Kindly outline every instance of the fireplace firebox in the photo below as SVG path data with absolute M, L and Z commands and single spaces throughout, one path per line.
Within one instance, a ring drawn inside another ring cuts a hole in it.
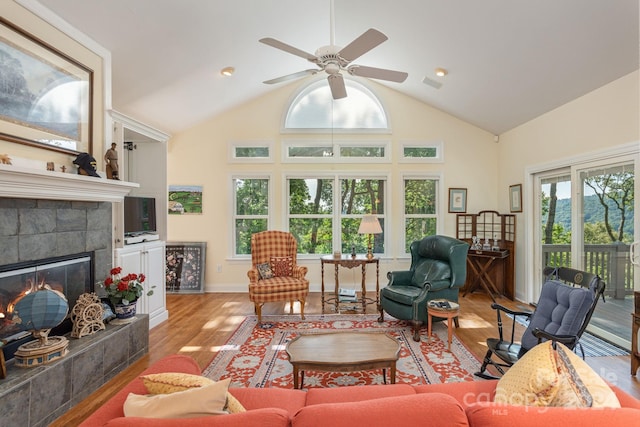
M 19 346 L 33 339 L 29 332 L 22 331 L 12 322 L 13 308 L 16 302 L 27 293 L 34 291 L 44 283 L 52 289 L 62 292 L 67 298 L 70 312 L 81 294 L 94 291 L 94 252 L 84 252 L 76 254 L 1 266 L 0 271 L 0 339 L 5 359 L 11 359 Z M 62 323 L 51 331 L 51 335 L 63 335 L 71 331 L 72 325 L 69 314 Z

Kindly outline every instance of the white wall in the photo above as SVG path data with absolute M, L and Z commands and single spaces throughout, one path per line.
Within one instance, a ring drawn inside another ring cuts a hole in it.
M 391 258 L 382 260 L 380 270 L 381 286 L 386 285 L 386 271 L 409 266 L 408 260 L 394 258 L 400 250 L 397 236 L 401 229 L 402 201 L 398 190 L 402 171 L 426 171 L 442 173 L 444 193 L 440 199 L 443 204 L 444 234 L 455 235 L 455 214 L 447 214 L 448 193 L 446 189 L 450 187 L 463 187 L 468 189 L 468 213 L 493 208 L 497 205 L 498 147 L 491 134 L 423 103 L 378 84 L 365 82 L 380 98 L 388 113 L 393 131 L 391 135 L 366 135 L 367 139 L 391 140 L 394 145 L 406 140 L 444 141 L 445 162 L 440 164 L 398 164 L 395 158 L 391 164 L 313 165 L 280 163 L 281 120 L 290 99 L 304 81 L 299 81 L 256 99 L 171 138 L 168 149 L 168 185 L 203 185 L 203 215 L 168 216 L 168 241 L 204 241 L 208 243 L 207 254 L 206 291 L 246 291 L 248 282 L 246 273 L 250 266 L 250 260 L 231 260 L 231 174 L 239 172 L 272 172 L 275 212 L 272 229 L 284 229 L 282 173 L 289 171 L 329 170 L 380 171 L 391 175 L 391 198 L 388 210 L 387 249 Z M 275 160 L 274 164 L 231 164 L 227 162 L 228 141 L 274 140 Z M 311 290 L 320 290 L 320 260 L 316 257 L 300 263 L 308 266 Z M 360 283 L 359 272 L 342 268 L 342 280 L 349 284 Z M 367 285 L 370 290 L 375 286 L 373 266 L 367 273 Z M 310 138 L 310 136 L 286 134 L 285 138 Z M 333 283 L 330 273 L 325 275 L 326 283 Z M 219 264 L 222 272 L 216 271 Z
M 514 184 L 526 182 L 525 171 L 529 168 L 562 160 L 570 162 L 572 157 L 640 141 L 639 73 L 636 71 L 501 135 L 499 144 L 498 211 L 508 211 L 508 186 Z M 517 215 L 516 282 L 516 298 L 527 301 L 526 284 L 533 279 L 525 276 L 526 264 L 531 258 L 532 243 L 525 245 L 531 235 L 531 230 L 526 229 L 525 222 L 533 204 L 531 191 L 525 185 L 523 195 L 523 213 Z M 637 212 L 640 200 L 635 200 Z

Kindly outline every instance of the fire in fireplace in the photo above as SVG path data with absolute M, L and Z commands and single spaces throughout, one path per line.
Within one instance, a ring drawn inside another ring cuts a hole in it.
M 0 338 L 6 359 L 12 358 L 15 351 L 20 345 L 32 339 L 31 334 L 20 330 L 12 321 L 14 304 L 24 295 L 35 290 L 43 282 L 52 289 L 62 292 L 68 300 L 70 312 L 81 293 L 94 292 L 94 252 L 85 252 L 77 254 L 9 265 L 0 267 Z M 69 315 L 62 324 L 52 330 L 51 335 L 62 335 L 71 331 L 72 326 Z

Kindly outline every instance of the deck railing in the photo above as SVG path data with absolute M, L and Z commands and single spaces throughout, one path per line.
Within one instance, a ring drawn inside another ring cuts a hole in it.
M 627 295 L 633 294 L 634 287 L 633 282 L 633 267 L 629 258 L 629 245 L 622 243 L 612 244 L 586 244 L 584 251 L 584 270 L 589 272 L 598 274 L 607 283 L 606 295 L 617 299 L 622 299 Z M 543 244 L 543 261 L 545 266 L 571 266 L 571 245 Z

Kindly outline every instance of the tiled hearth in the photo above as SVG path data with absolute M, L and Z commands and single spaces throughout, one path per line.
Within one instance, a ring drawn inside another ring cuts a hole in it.
M 82 252 L 95 252 L 95 278 L 106 277 L 113 261 L 113 215 L 112 203 L 118 203 L 136 184 L 57 172 L 52 172 L 0 165 L 0 266 Z M 148 336 L 149 320 L 147 315 L 139 315 L 133 323 L 121 326 L 108 326 L 107 330 L 79 339 L 70 338 L 69 355 L 47 365 L 31 368 L 16 368 L 11 361 L 7 363 L 7 378 L 0 381 L 0 425 L 23 427 L 29 426 L 44 427 L 93 392 L 134 361 L 148 352 Z

